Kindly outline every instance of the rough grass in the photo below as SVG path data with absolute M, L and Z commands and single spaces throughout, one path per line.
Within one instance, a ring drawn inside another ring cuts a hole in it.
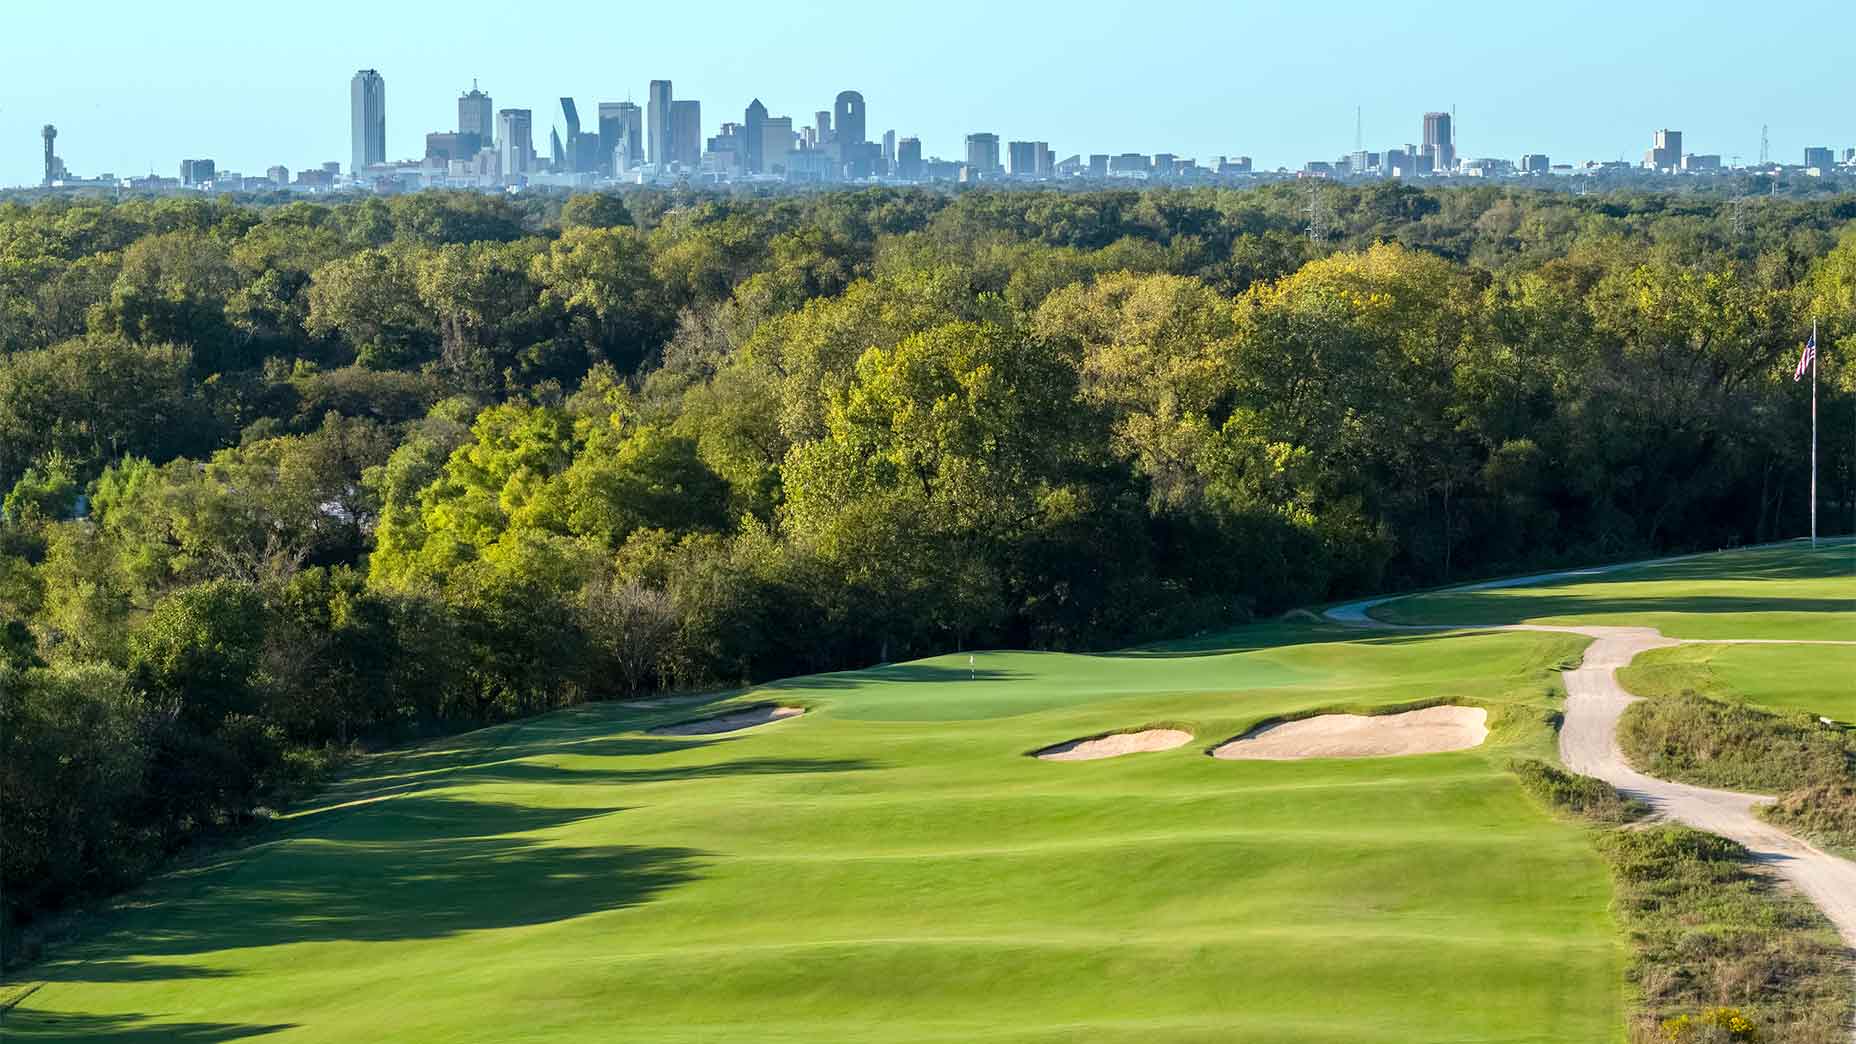
M 1750 872 L 1746 849 L 1721 837 L 1679 826 L 1660 826 L 1644 830 L 1611 830 L 1599 841 L 1617 882 L 1616 914 L 1631 939 L 1633 954 L 1628 973 L 1638 995 L 1630 1032 L 1634 1041 L 1661 1041 L 1664 1020 L 1721 1005 L 1743 1009 L 1768 1044 L 1846 1044 L 1851 1006 L 1842 944 L 1820 912 L 1801 896 L 1776 889 L 1768 878 Z
M 1625 1027 L 1623 963 L 1604 864 L 1583 826 L 1546 814 L 1505 769 L 1512 759 L 1551 756 L 1552 666 L 1579 648 L 1579 640 L 1540 634 L 1375 637 L 1321 627 L 1258 627 L 1215 640 L 1094 657 L 1022 653 L 965 654 L 870 671 L 792 680 L 735 699 L 804 703 L 806 716 L 728 737 L 655 737 L 645 730 L 692 711 L 597 705 L 498 727 L 431 747 L 362 759 L 342 785 L 282 819 L 262 842 L 144 889 L 103 932 L 32 969 L 44 986 L 6 1018 L 8 1040 L 229 1039 L 451 1041 L 579 1041 L 1440 1041 L 1614 1041 Z M 1484 748 L 1425 757 L 1280 763 L 1216 762 L 1197 747 L 1094 762 L 1052 763 L 1021 757 L 1025 749 L 1162 720 L 1211 738 L 1315 707 L 1388 707 L 1441 698 L 1490 707 L 1497 726 Z
M 1745 848 L 1713 835 L 1679 826 L 1628 827 L 1648 811 L 1601 780 L 1573 774 L 1538 760 L 1520 758 L 1510 765 L 1525 789 L 1548 806 L 1601 828 L 1597 841 L 1616 882 L 1615 910 L 1633 951 L 1627 973 L 1635 989 L 1628 1033 L 1634 1042 L 1666 1041 L 1662 1027 L 1666 1020 L 1723 1006 L 1744 1009 L 1767 1044 L 1828 1044 L 1846 1041 L 1850 1003 L 1840 941 L 1825 918 L 1804 898 L 1775 888 L 1770 878 L 1751 871 Z
M 1825 726 L 1807 714 L 1775 715 L 1737 704 L 1688 694 L 1637 701 L 1624 713 L 1617 735 L 1626 756 L 1641 770 L 1658 777 L 1726 789 L 1772 793 L 1849 779 L 1856 747 L 1843 729 Z
M 1537 759 L 1518 759 L 1509 765 L 1524 789 L 1547 806 L 1572 816 L 1599 824 L 1620 825 L 1638 820 L 1650 811 L 1643 803 L 1625 798 L 1612 786 L 1599 779 L 1572 773 Z

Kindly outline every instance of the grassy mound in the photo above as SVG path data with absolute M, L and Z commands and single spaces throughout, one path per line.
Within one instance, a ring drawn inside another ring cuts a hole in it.
M 1223 1041 L 1610 1041 L 1625 1022 L 1622 963 L 1605 867 L 1582 826 L 1547 814 L 1505 771 L 1510 760 L 1551 752 L 1552 667 L 1578 649 L 1578 640 L 1539 634 L 1369 637 L 1322 628 L 1277 626 L 1113 656 L 983 653 L 789 681 L 738 697 L 737 704 L 802 701 L 810 713 L 774 728 L 708 737 L 649 736 L 652 727 L 730 708 L 590 706 L 473 734 L 440 746 L 367 759 L 343 785 L 285 818 L 263 842 L 156 883 L 118 913 L 113 927 L 31 970 L 45 984 L 6 1019 L 9 1040 L 228 1039 L 270 1033 L 289 1041 L 481 1039 L 484 1026 L 519 1027 L 522 1041 Z M 1396 761 L 1244 763 L 1211 760 L 1198 746 L 1062 767 L 1019 756 L 1057 736 L 1090 736 L 1138 722 L 1175 722 L 1200 736 L 1237 735 L 1266 718 L 1447 699 L 1491 707 L 1492 737 L 1479 749 Z

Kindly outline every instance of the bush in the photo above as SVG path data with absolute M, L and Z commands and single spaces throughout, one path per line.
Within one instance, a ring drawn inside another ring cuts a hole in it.
M 1512 761 L 1509 767 L 1525 790 L 1550 807 L 1597 823 L 1620 824 L 1640 819 L 1649 809 L 1640 802 L 1624 798 L 1615 788 L 1599 779 L 1570 773 L 1534 758 Z

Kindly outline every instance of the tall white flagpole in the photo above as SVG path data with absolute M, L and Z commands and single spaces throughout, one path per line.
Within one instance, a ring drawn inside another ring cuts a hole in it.
M 1817 545 L 1817 520 L 1818 506 L 1817 483 L 1818 460 L 1817 373 L 1821 348 L 1817 343 L 1817 322 L 1814 316 L 1813 322 L 1811 367 L 1813 380 L 1811 417 L 1812 422 L 1811 470 L 1810 493 L 1811 544 L 1814 549 Z

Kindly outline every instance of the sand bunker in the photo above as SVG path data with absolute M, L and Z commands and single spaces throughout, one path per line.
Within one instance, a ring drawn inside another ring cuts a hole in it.
M 1191 740 L 1191 734 L 1177 729 L 1149 729 L 1140 731 L 1113 734 L 1092 739 L 1070 741 L 1037 752 L 1035 756 L 1042 760 L 1065 761 L 1094 760 L 1136 753 L 1161 751 L 1180 747 Z
M 1481 745 L 1488 735 L 1486 710 L 1479 708 L 1440 706 L 1402 713 L 1373 716 L 1334 714 L 1268 725 L 1215 748 L 1212 753 L 1215 758 L 1235 760 L 1297 760 L 1315 758 L 1355 758 L 1415 755 L 1467 749 Z
M 654 735 L 707 735 L 736 731 L 803 714 L 805 708 L 767 704 L 713 717 L 672 724 L 648 730 Z

